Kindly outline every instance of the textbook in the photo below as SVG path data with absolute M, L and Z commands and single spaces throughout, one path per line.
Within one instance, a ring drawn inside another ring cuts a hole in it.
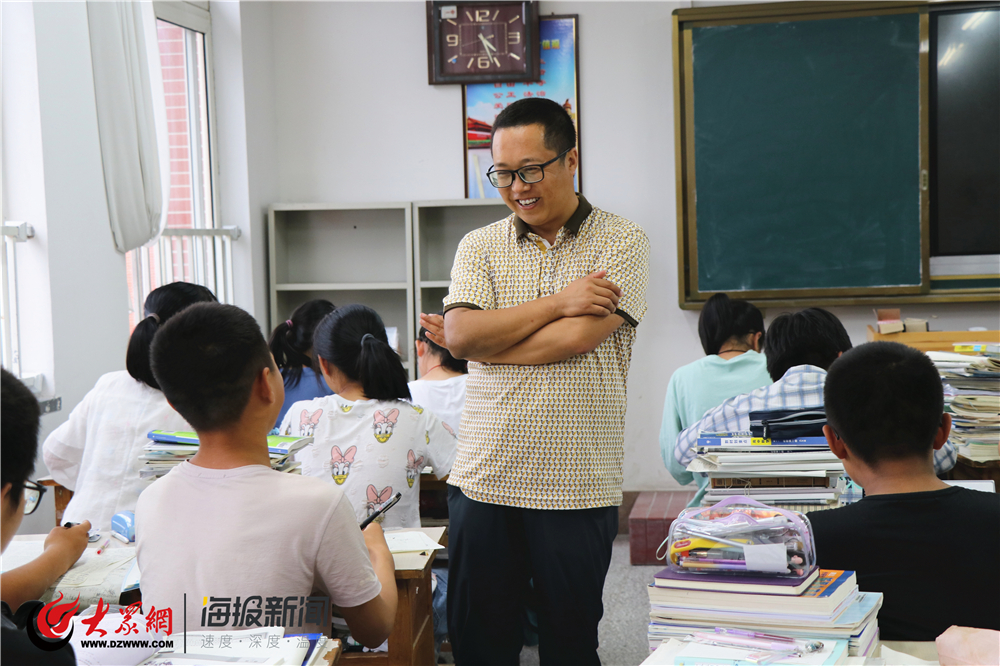
M 809 436 L 783 440 L 739 435 L 711 436 L 705 435 L 697 438 L 697 446 L 714 447 L 738 447 L 742 448 L 767 447 L 779 448 L 786 447 L 794 448 L 807 447 L 827 448 L 828 444 L 825 436 Z
M 737 590 L 723 591 L 672 588 L 650 585 L 648 590 L 651 607 L 658 612 L 683 609 L 693 614 L 701 614 L 705 611 L 746 613 L 753 612 L 764 614 L 805 616 L 835 618 L 841 606 L 857 592 L 856 576 L 854 571 L 821 570 L 801 594 L 784 594 L 744 592 Z
M 782 595 L 799 595 L 811 585 L 819 576 L 819 569 L 814 569 L 811 573 L 798 577 L 786 578 L 772 577 L 730 576 L 714 574 L 702 574 L 694 576 L 689 573 L 678 573 L 666 568 L 654 575 L 654 586 L 659 587 L 695 590 Z
M 271 435 L 267 437 L 269 452 L 273 454 L 287 455 L 296 451 L 313 442 L 313 437 L 298 437 Z M 172 443 L 184 445 L 192 445 L 196 446 L 200 443 L 196 433 L 187 431 L 176 431 L 154 430 L 148 433 L 147 437 L 154 442 Z M 169 450 L 159 446 L 158 450 Z

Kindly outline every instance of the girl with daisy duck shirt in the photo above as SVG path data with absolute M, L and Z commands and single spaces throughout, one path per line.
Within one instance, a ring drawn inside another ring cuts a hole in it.
M 456 455 L 457 441 L 454 434 L 431 412 L 411 403 L 406 372 L 397 353 L 390 347 L 382 320 L 374 310 L 362 305 L 349 305 L 328 314 L 316 327 L 313 338 L 316 366 L 335 394 L 298 402 L 290 407 L 280 425 L 280 432 L 285 435 L 314 437 L 314 441 L 296 455 L 303 475 L 320 477 L 342 488 L 353 506 L 359 522 L 378 510 L 398 492 L 403 494 L 400 502 L 384 515 L 383 529 L 420 527 L 419 508 L 420 473 L 425 466 L 431 466 L 437 479 L 449 474 Z

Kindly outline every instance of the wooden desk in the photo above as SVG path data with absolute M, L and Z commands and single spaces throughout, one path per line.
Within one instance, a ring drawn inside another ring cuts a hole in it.
M 51 477 L 38 478 L 38 483 L 44 486 L 53 488 L 54 492 L 55 512 L 55 526 L 61 525 L 64 512 L 73 496 L 74 492 L 62 486 Z
M 356 665 L 402 666 L 434 664 L 434 643 L 431 601 L 431 568 L 437 551 L 432 550 L 419 553 L 394 554 L 395 570 L 398 598 L 397 610 L 393 631 L 388 638 L 388 652 L 346 652 L 341 657 L 341 663 Z M 421 531 L 440 544 L 447 529 L 441 526 L 408 531 Z
M 880 334 L 872 325 L 867 326 L 867 341 L 884 341 L 897 342 L 925 352 L 930 351 L 944 351 L 953 352 L 953 343 L 964 342 L 1000 342 L 1000 331 L 957 331 L 935 332 L 904 332 L 888 334 Z

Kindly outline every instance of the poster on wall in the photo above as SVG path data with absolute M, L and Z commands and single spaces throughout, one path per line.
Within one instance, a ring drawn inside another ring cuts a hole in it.
M 519 99 L 534 97 L 548 98 L 562 105 L 570 115 L 577 129 L 577 148 L 580 149 L 579 106 L 578 15 L 554 15 L 540 18 L 539 25 L 540 40 L 541 80 L 534 82 L 471 84 L 463 86 L 465 161 L 465 185 L 466 199 L 500 198 L 500 192 L 490 184 L 486 175 L 492 164 L 490 137 L 493 122 L 502 109 Z M 581 171 L 578 167 L 575 183 L 576 191 L 581 191 Z

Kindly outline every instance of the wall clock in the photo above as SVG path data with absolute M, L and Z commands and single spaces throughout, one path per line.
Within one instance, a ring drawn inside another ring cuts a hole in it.
M 428 78 L 430 84 L 452 84 L 536 81 L 540 78 L 538 50 L 538 16 L 536 2 L 452 2 L 435 0 L 427 2 Z

